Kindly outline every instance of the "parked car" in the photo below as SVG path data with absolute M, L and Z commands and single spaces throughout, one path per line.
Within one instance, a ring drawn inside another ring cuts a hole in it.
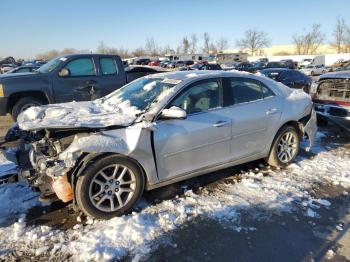
M 143 66 L 128 66 L 130 67 L 126 67 L 125 70 L 127 77 L 127 82 L 130 82 L 136 79 L 147 75 L 165 72 L 167 70 L 159 67 Z
M 304 60 L 303 58 L 299 64 L 299 67 L 300 69 L 306 67 L 308 65 L 312 64 L 313 60 L 312 58 L 305 58 Z
M 15 68 L 17 66 L 14 64 L 2 64 L 0 67 L 0 73 L 3 74 Z
M 161 62 L 159 66 L 163 68 L 168 68 L 168 64 L 172 62 L 169 60 L 165 60 Z
M 41 67 L 34 73 L 5 74 L 0 77 L 0 115 L 11 114 L 14 119 L 23 111 L 29 107 L 51 103 L 59 103 L 73 101 L 86 101 L 95 99 L 104 96 L 121 87 L 126 83 L 128 78 L 121 60 L 119 56 L 109 55 L 85 54 L 74 54 L 56 58 Z M 146 74 L 139 73 L 139 77 Z M 135 80 L 135 75 L 130 77 Z
M 307 75 L 315 76 L 316 75 L 320 75 L 326 73 L 326 68 L 322 65 L 313 65 L 311 64 L 304 67 L 305 68 L 300 69 L 301 72 Z
M 310 93 L 313 98 L 318 118 L 324 123 L 330 121 L 350 131 L 350 70 L 348 71 L 327 73 L 320 76 L 318 81 L 312 85 Z
M 168 68 L 174 68 L 181 67 L 185 66 L 185 61 L 179 60 L 175 61 L 171 61 L 169 64 L 168 62 Z
M 40 189 L 42 198 L 49 198 L 55 196 L 66 202 L 73 200 L 73 204 L 88 216 L 100 219 L 105 219 L 125 214 L 132 209 L 145 190 L 150 190 L 227 167 L 258 159 L 265 158 L 270 165 L 283 168 L 293 162 L 298 154 L 301 139 L 306 135 L 309 140 L 308 149 L 312 146 L 317 129 L 316 116 L 310 96 L 299 90 L 294 90 L 261 76 L 223 71 L 210 72 L 198 71 L 195 76 L 180 71 L 144 77 L 134 81 L 104 98 L 89 102 L 68 103 L 29 108 L 18 117 L 18 125 L 9 130 L 5 139 L 5 143 L 21 138 L 26 144 L 21 146 L 21 154 L 16 154 L 20 163 L 31 163 L 21 167 L 21 177 Z M 26 161 L 20 158 L 26 156 Z
M 16 60 L 11 56 L 3 58 L 0 58 L 0 66 L 6 64 L 16 64 Z
M 288 65 L 285 64 L 281 62 L 268 62 L 265 67 L 266 68 L 288 68 Z
M 219 64 L 205 63 L 206 64 L 201 63 L 199 64 L 195 64 L 191 66 L 187 67 L 189 66 L 180 67 L 179 69 L 180 71 L 193 70 L 222 70 L 221 66 Z
M 297 65 L 298 63 L 293 61 L 292 59 L 282 59 L 284 60 L 280 60 L 280 62 L 283 66 L 284 64 L 284 67 L 291 69 L 297 69 Z
M 137 58 L 139 59 L 135 59 L 132 63 L 132 65 L 148 65 L 149 61 L 150 62 L 152 61 L 148 58 Z
M 221 66 L 218 64 L 209 63 L 207 64 L 200 64 L 198 68 L 196 69 L 201 70 L 222 70 Z M 191 67 L 194 68 L 194 67 L 195 66 Z
M 150 62 L 149 61 L 148 66 L 160 66 L 160 61 L 159 60 L 155 60 Z
M 309 92 L 312 82 L 312 78 L 296 70 L 284 68 L 272 68 L 270 69 L 265 69 L 260 71 L 260 73 L 276 81 L 281 82 L 289 87 L 298 89 L 302 89 L 307 93 Z
M 342 71 L 346 71 L 350 70 L 350 65 L 346 65 L 348 66 L 343 66 L 335 68 L 334 69 L 333 71 L 336 72 Z
M 238 64 L 235 67 L 236 70 L 249 72 L 254 73 L 256 72 L 256 69 L 252 63 L 246 62 L 242 62 Z
M 236 67 L 238 63 L 237 62 L 233 62 L 231 63 L 225 63 L 220 65 L 223 70 L 232 70 L 236 69 Z
M 21 73 L 27 73 L 34 72 L 38 69 L 39 69 L 40 66 L 21 66 L 17 67 L 6 72 L 6 74 Z

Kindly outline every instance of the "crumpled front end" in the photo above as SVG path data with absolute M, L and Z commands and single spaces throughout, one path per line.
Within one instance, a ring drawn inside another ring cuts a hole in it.
M 151 162 L 152 152 L 145 150 L 145 148 L 152 148 L 145 144 L 141 150 L 139 150 L 140 144 L 145 143 L 150 140 L 149 135 L 146 130 L 153 127 L 143 123 L 134 125 L 129 127 L 109 130 L 75 129 L 47 130 L 35 131 L 41 133 L 36 135 L 37 139 L 33 140 L 20 138 L 20 145 L 12 149 L 16 153 L 19 170 L 19 176 L 21 180 L 25 180 L 40 190 L 42 199 L 56 197 L 65 202 L 71 201 L 73 197 L 72 178 L 78 171 L 80 163 L 87 156 L 109 153 L 115 153 L 136 158 L 145 159 L 145 162 Z M 148 134 L 148 139 L 141 138 Z M 27 135 L 32 133 L 25 132 Z

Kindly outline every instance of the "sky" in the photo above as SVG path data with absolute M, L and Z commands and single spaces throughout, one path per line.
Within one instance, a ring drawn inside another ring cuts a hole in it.
M 267 32 L 272 45 L 292 43 L 291 36 L 311 27 L 315 23 L 321 24 L 321 28 L 326 37 L 325 43 L 332 41 L 332 35 L 337 17 L 342 17 L 350 24 L 349 12 L 350 8 L 350 0 L 292 0 L 288 1 L 276 0 L 238 0 L 234 1 L 224 0 L 178 0 L 174 1 L 158 0 L 135 0 L 131 1 L 109 0 L 101 1 L 79 0 L 61 0 L 57 1 L 35 0 L 30 1 L 20 0 L 0 1 L 0 10 L 2 24 L 0 38 L 0 57 L 9 56 L 28 58 L 53 49 L 75 48 L 79 50 L 95 50 L 101 40 L 109 47 L 123 47 L 130 50 L 140 47 L 144 47 L 146 39 L 153 37 L 159 46 L 169 45 L 175 49 L 183 37 L 196 33 L 201 43 L 203 33 L 207 31 L 213 40 L 224 37 L 229 41 L 229 48 L 234 48 L 237 40 L 243 37 L 245 31 L 252 28 Z

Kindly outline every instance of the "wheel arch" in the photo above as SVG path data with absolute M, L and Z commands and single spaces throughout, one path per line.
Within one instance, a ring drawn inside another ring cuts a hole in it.
M 94 162 L 105 157 L 110 156 L 114 156 L 112 155 L 124 157 L 129 160 L 136 164 L 140 170 L 141 173 L 145 180 L 145 185 L 143 190 L 147 189 L 148 180 L 148 176 L 143 166 L 135 159 L 123 154 L 119 153 L 111 152 L 95 153 L 91 153 L 85 152 L 78 160 L 73 171 L 72 170 L 71 175 L 73 175 L 75 181 L 80 176 L 82 176 L 84 171 L 91 162 Z M 71 183 L 74 182 L 74 181 L 71 181 Z
M 8 102 L 6 110 L 7 110 L 7 113 L 10 113 L 13 107 L 19 100 L 19 99 L 27 97 L 32 97 L 40 99 L 46 102 L 47 103 L 49 103 L 49 100 L 46 94 L 42 91 L 36 90 L 38 91 L 30 91 L 18 92 L 11 94 L 10 95 L 8 98 Z
M 278 134 L 280 130 L 286 126 L 290 126 L 294 127 L 297 131 L 299 135 L 300 138 L 302 138 L 304 134 L 301 121 L 302 119 L 298 120 L 300 121 L 293 120 L 289 120 L 283 123 L 277 130 L 271 142 L 269 148 L 268 153 L 269 155 L 271 151 Z

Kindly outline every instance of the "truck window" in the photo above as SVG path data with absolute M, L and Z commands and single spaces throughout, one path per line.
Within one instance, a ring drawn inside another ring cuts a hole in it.
M 112 58 L 102 58 L 100 59 L 100 63 L 102 74 L 103 75 L 112 75 L 117 73 L 117 66 L 116 61 Z
M 67 68 L 70 72 L 70 76 L 92 76 L 96 75 L 95 72 L 95 70 L 93 62 L 91 58 L 78 58 L 68 63 L 65 68 Z

